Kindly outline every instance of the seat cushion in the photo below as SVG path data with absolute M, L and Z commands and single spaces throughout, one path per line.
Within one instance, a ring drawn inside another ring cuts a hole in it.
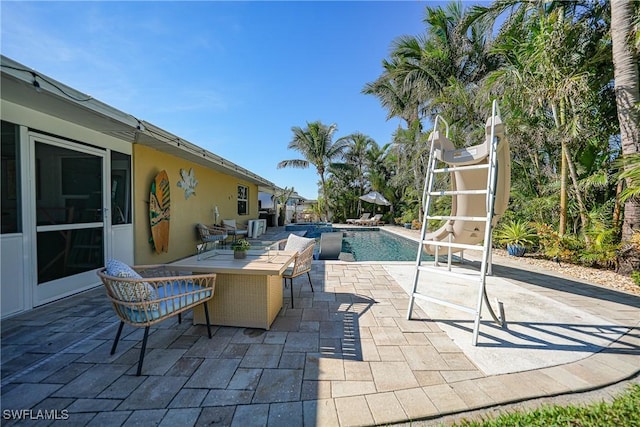
M 149 310 L 140 310 L 127 307 L 126 312 L 131 322 L 136 323 L 143 323 L 151 321 L 167 316 L 167 317 L 183 308 L 195 305 L 201 300 L 205 300 L 213 294 L 211 288 L 204 288 L 198 285 L 194 285 L 192 281 L 179 281 L 177 280 L 173 282 L 171 287 L 159 287 L 158 294 L 159 299 L 175 296 L 175 297 L 163 301 L 158 304 L 153 304 Z
M 224 240 L 225 240 L 229 237 L 225 234 L 224 235 L 220 234 L 208 234 L 210 235 L 203 236 L 201 240 L 204 242 L 216 242 Z
M 294 251 L 301 252 L 305 249 L 311 245 L 315 244 L 315 239 L 311 238 L 307 238 L 298 236 L 294 234 L 289 234 L 284 250 L 287 251 Z
M 285 277 L 291 277 L 293 273 L 293 269 L 294 267 L 295 266 L 291 265 L 286 268 L 287 269 L 283 272 L 282 276 Z

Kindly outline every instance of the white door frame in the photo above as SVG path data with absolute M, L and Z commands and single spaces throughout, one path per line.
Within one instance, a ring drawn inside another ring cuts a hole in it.
M 96 286 L 98 279 L 94 270 L 84 272 L 43 283 L 38 284 L 37 257 L 37 232 L 42 231 L 55 231 L 59 229 L 90 228 L 103 227 L 102 245 L 105 256 L 111 248 L 111 232 L 110 205 L 111 183 L 109 178 L 110 162 L 109 151 L 105 149 L 76 143 L 35 132 L 29 132 L 28 168 L 29 184 L 27 207 L 23 232 L 31 234 L 30 243 L 25 249 L 31 256 L 30 269 L 31 283 L 33 287 L 32 307 L 40 305 Z M 103 186 L 102 191 L 103 221 L 97 222 L 72 225 L 52 225 L 38 226 L 36 222 L 36 173 L 35 146 L 36 142 L 47 144 L 99 157 L 102 159 L 102 175 Z

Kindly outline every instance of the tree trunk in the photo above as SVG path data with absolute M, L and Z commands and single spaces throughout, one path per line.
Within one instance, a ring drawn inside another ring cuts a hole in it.
M 324 221 L 327 222 L 329 221 L 329 204 L 326 189 L 326 184 L 323 170 L 321 174 L 320 169 L 318 172 L 319 173 L 321 178 L 321 182 L 322 190 L 324 201 L 324 214 L 325 216 Z
M 561 143 L 561 159 L 560 182 L 560 202 L 559 225 L 559 235 L 561 236 L 566 233 L 567 212 L 567 157 L 568 155 L 565 141 L 562 138 Z M 559 117 L 557 109 L 555 104 L 551 104 L 551 107 L 556 129 L 560 129 L 563 117 Z
M 572 182 L 573 187 L 576 194 L 576 198 L 578 203 L 579 213 L 581 224 L 582 230 L 584 234 L 584 238 L 587 245 L 590 245 L 590 240 L 589 236 L 586 232 L 588 227 L 588 217 L 582 195 L 579 188 L 577 175 L 574 163 L 570 155 L 568 150 L 565 150 L 565 155 L 568 155 L 566 160 Z
M 615 203 L 613 215 L 612 220 L 613 229 L 619 232 L 621 227 L 622 205 L 620 199 L 620 195 L 623 189 L 623 181 L 619 180 L 616 186 L 615 199 Z
M 620 131 L 623 156 L 629 156 L 640 152 L 638 113 L 635 108 L 639 101 L 639 75 L 636 54 L 631 44 L 633 29 L 634 2 L 630 0 L 612 0 L 611 5 L 611 30 L 616 102 Z M 636 198 L 631 198 L 624 204 L 624 217 L 622 227 L 622 242 L 630 241 L 635 231 L 640 230 L 640 201 Z M 632 266 L 638 263 L 621 262 L 620 265 Z M 631 274 L 623 267 L 621 272 L 625 274 Z M 638 251 L 634 251 L 636 260 L 638 256 Z M 630 185 L 629 179 L 625 184 Z
M 560 183 L 560 198 L 559 233 L 562 237 L 566 232 L 567 210 L 567 178 L 567 174 L 566 149 L 563 142 L 562 144 L 561 153 L 561 160 Z

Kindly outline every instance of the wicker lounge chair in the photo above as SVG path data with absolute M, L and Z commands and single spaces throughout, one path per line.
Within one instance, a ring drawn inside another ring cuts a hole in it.
M 105 286 L 107 294 L 113 305 L 114 310 L 120 319 L 120 324 L 111 351 L 111 355 L 115 353 L 124 324 L 145 328 L 136 375 L 141 375 L 149 330 L 150 326 L 176 315 L 181 323 L 181 313 L 203 303 L 207 326 L 208 336 L 212 337 L 210 326 L 208 308 L 206 302 L 214 296 L 216 273 L 191 275 L 172 271 L 165 265 L 155 265 L 131 267 L 117 260 L 109 260 L 104 268 L 100 269 L 97 273 Z

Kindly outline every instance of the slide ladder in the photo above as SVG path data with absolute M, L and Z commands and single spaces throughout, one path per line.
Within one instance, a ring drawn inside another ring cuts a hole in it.
M 506 209 L 508 202 L 510 179 L 510 157 L 497 102 L 493 101 L 491 117 L 486 122 L 484 143 L 476 146 L 456 149 L 448 139 L 448 124 L 440 116 L 436 117 L 433 131 L 430 136 L 430 151 L 422 202 L 425 214 L 422 224 L 420 242 L 417 255 L 413 283 L 407 315 L 411 320 L 415 298 L 461 310 L 474 316 L 472 344 L 477 345 L 483 300 L 494 321 L 504 326 L 504 314 L 502 306 L 498 301 L 501 316 L 497 317 L 488 300 L 486 289 L 486 276 L 491 273 L 491 263 L 492 229 Z M 418 292 L 419 279 L 422 272 L 435 272 L 441 275 L 455 277 L 477 285 L 477 299 L 474 306 L 468 306 Z M 451 271 L 452 253 L 466 250 L 482 250 L 481 268 L 478 273 L 474 270 L 464 273 Z M 431 213 L 435 199 L 439 197 L 451 197 L 451 215 L 435 215 Z M 451 183 L 446 190 L 435 188 L 440 174 L 449 174 Z M 446 270 L 439 266 L 438 259 L 440 247 L 446 248 L 448 257 Z M 444 220 L 444 225 L 434 232 L 427 232 L 429 220 Z M 421 255 L 423 251 L 435 255 L 434 265 L 424 265 Z M 445 136 L 439 132 L 443 124 L 445 128 Z

